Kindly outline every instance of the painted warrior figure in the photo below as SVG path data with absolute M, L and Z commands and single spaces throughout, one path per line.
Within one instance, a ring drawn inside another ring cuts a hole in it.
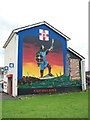
M 53 50 L 53 46 L 54 40 L 52 38 L 52 44 L 50 48 L 49 49 L 45 49 L 45 46 L 43 44 L 40 49 L 36 54 L 36 59 L 37 63 L 40 68 L 40 77 L 43 77 L 44 71 L 44 70 L 47 66 L 48 70 L 48 74 L 51 75 L 51 65 L 47 62 L 46 57 L 46 56 L 49 52 Z

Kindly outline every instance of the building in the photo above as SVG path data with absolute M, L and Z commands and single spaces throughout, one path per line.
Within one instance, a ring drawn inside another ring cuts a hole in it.
M 4 79 L 5 85 L 4 92 L 6 92 L 11 95 L 14 96 L 25 94 L 50 93 L 48 92 L 61 92 L 70 91 L 81 90 L 86 90 L 85 71 L 84 72 L 85 62 L 84 60 L 85 58 L 71 48 L 67 48 L 67 43 L 70 39 L 70 38 L 52 26 L 46 22 L 44 22 L 46 21 L 27 26 L 13 30 L 3 47 L 5 50 L 5 58 L 4 75 Z
M 89 88 L 90 86 L 90 71 L 86 71 L 86 80 L 87 88 Z
M 0 67 L 0 92 L 2 92 L 3 86 L 3 67 Z
M 0 81 L 4 80 L 3 79 L 3 67 L 0 67 Z

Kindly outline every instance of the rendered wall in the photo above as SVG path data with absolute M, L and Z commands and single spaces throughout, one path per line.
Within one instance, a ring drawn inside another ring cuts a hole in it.
M 8 66 L 8 70 L 4 75 L 4 81 L 8 82 L 8 78 L 6 76 L 9 74 L 13 74 L 12 85 L 12 90 L 13 88 L 12 93 L 12 95 L 15 96 L 17 95 L 17 50 L 18 46 L 17 48 L 18 42 L 17 44 L 18 39 L 17 41 L 17 36 L 15 33 L 14 35 L 9 43 L 5 49 L 5 55 L 4 62 L 4 66 Z M 14 64 L 14 68 L 10 69 L 9 67 L 9 63 L 13 63 Z M 7 86 L 8 88 L 8 84 L 7 82 Z

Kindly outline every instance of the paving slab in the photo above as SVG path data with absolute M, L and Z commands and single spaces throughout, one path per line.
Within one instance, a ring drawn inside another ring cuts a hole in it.
M 14 97 L 13 97 L 6 93 L 2 92 L 0 92 L 0 100 L 14 100 L 18 98 Z

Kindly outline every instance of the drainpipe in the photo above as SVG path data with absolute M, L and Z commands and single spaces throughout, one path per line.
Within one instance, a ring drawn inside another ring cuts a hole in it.
M 82 60 L 81 63 L 81 75 L 82 87 L 82 91 L 85 91 L 86 89 L 86 81 L 85 68 L 85 60 Z

